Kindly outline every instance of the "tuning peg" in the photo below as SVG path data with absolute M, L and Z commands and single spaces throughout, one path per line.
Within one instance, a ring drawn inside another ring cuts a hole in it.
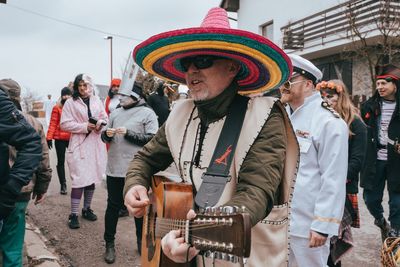
M 221 252 L 213 252 L 213 258 L 216 259 L 222 259 L 221 253 L 222 254 Z
M 248 212 L 247 211 L 245 206 L 242 206 L 241 208 L 241 212 L 244 213 Z
M 234 214 L 236 212 L 235 207 L 229 206 L 224 206 L 223 210 L 225 214 Z
M 234 255 L 228 254 L 228 261 L 232 262 L 233 263 L 238 263 L 239 261 L 238 257 Z
M 204 254 L 205 257 L 210 258 L 214 258 L 214 253 L 210 251 L 206 251 Z
M 204 214 L 209 215 L 211 212 L 211 206 L 210 208 L 209 206 L 205 208 L 205 210 Z
M 211 213 L 211 215 L 215 215 L 217 210 L 217 208 L 215 207 L 211 207 L 210 211 Z
M 229 254 L 225 253 L 220 253 L 222 254 L 221 257 L 222 255 L 222 260 L 229 261 Z

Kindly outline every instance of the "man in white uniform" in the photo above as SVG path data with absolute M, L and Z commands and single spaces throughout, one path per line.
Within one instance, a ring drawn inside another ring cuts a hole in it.
M 290 238 L 290 248 L 289 266 L 312 267 L 326 266 L 329 253 L 329 240 L 331 236 L 337 235 L 343 212 L 345 196 L 345 188 L 347 169 L 348 145 L 348 129 L 345 122 L 323 101 L 320 95 L 315 89 L 315 83 L 322 78 L 322 72 L 309 61 L 297 55 L 290 55 L 294 69 L 291 80 L 281 87 L 282 101 L 288 104 L 287 110 L 300 146 L 300 161 L 291 209 Z

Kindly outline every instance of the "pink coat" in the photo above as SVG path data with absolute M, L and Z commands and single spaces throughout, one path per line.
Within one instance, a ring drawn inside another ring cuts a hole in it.
M 100 136 L 101 132 L 92 131 L 89 135 L 87 128 L 89 118 L 86 104 L 79 98 L 76 100 L 69 98 L 64 105 L 60 123 L 61 130 L 71 132 L 71 135 L 68 148 L 66 152 L 66 159 L 69 169 L 72 182 L 72 188 L 81 188 L 92 184 L 101 182 L 103 176 L 105 172 L 107 160 L 106 146 L 102 141 Z M 98 125 L 102 121 L 107 122 L 107 115 L 103 105 L 97 96 L 90 96 L 90 108 L 92 116 L 98 119 Z

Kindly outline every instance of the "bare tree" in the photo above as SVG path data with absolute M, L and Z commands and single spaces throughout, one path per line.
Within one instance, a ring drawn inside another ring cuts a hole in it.
M 349 1 L 349 4 L 345 6 L 344 10 L 350 26 L 348 36 L 352 41 L 350 47 L 347 47 L 345 52 L 356 58 L 366 60 L 372 89 L 374 92 L 375 86 L 375 66 L 379 64 L 385 64 L 390 63 L 400 54 L 400 5 L 399 1 L 393 0 L 385 0 L 373 1 L 372 5 L 371 1 Z
M 36 100 L 37 101 L 41 100 L 41 97 L 36 91 L 29 87 L 25 87 L 24 86 L 23 91 L 21 98 L 21 105 L 23 109 L 25 112 L 29 112 L 33 110 L 33 104 Z

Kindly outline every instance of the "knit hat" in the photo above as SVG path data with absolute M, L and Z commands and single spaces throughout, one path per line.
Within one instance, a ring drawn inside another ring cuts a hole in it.
M 379 65 L 375 67 L 376 79 L 382 79 L 391 78 L 396 80 L 400 80 L 400 69 L 397 67 L 391 64 L 386 64 L 388 65 Z
M 2 87 L 8 95 L 10 99 L 16 100 L 16 101 L 20 102 L 21 88 L 19 84 L 15 81 L 11 79 L 3 79 L 1 80 L 0 81 L 0 87 Z
M 121 83 L 121 79 L 117 78 L 113 78 L 115 79 L 112 79 L 110 87 L 118 86 L 119 87 Z
M 139 99 L 143 97 L 143 86 L 141 82 L 135 81 L 135 82 L 131 90 L 129 90 L 123 89 L 118 92 L 118 94 L 128 96 L 132 96 L 136 98 L 137 99 Z
M 66 87 L 64 87 L 61 91 L 61 96 L 70 95 L 71 97 L 72 93 L 72 92 L 70 88 Z
M 136 63 L 142 68 L 148 72 L 166 80 L 182 84 L 186 83 L 185 78 L 185 74 L 180 62 L 182 58 L 200 55 L 209 55 L 231 59 L 240 63 L 240 70 L 236 77 L 239 87 L 239 93 L 244 94 L 249 94 L 262 92 L 278 87 L 286 81 L 290 76 L 292 72 L 292 66 L 290 60 L 283 50 L 266 38 L 251 32 L 230 28 L 227 12 L 223 9 L 217 7 L 210 10 L 204 20 L 200 27 L 183 29 L 166 32 L 153 36 L 136 46 L 133 52 L 133 57 Z

